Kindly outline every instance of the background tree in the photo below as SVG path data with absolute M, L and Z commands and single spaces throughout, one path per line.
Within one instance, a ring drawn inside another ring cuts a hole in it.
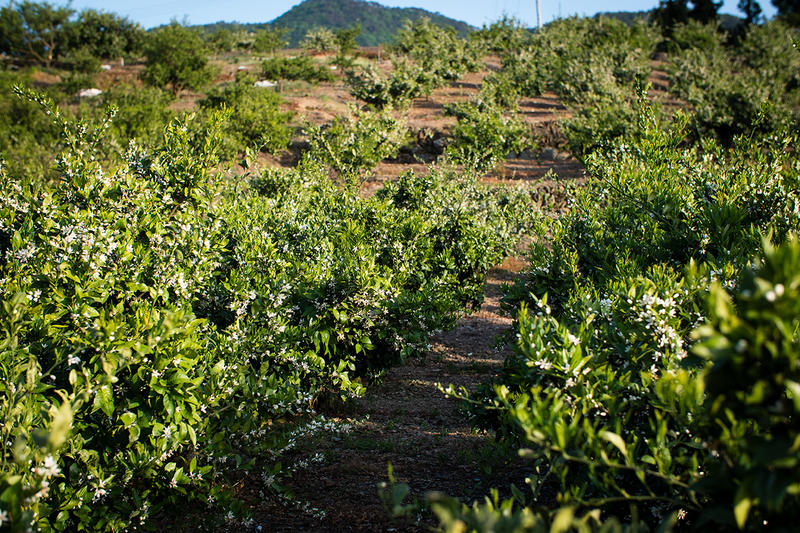
M 102 60 L 107 60 L 137 57 L 141 55 L 146 33 L 138 24 L 112 13 L 99 12 L 90 8 L 81 12 L 77 19 L 64 24 L 59 46 L 59 55 L 67 63 L 71 64 L 74 69 L 84 71 L 98 71 Z
M 269 52 L 271 56 L 274 55 L 275 50 L 284 48 L 288 42 L 286 38 L 290 31 L 288 28 L 269 27 L 269 28 L 260 30 L 256 33 L 253 45 L 254 50 L 264 53 Z
M 794 27 L 800 27 L 800 0 L 771 0 L 772 4 L 778 11 L 779 17 L 786 23 Z
M 349 66 L 350 62 L 347 60 L 347 56 L 353 52 L 358 46 L 356 40 L 362 31 L 362 27 L 360 23 L 357 24 L 349 28 L 343 28 L 335 32 L 335 42 L 337 50 L 336 64 L 340 66 Z
M 56 55 L 56 48 L 61 36 L 60 29 L 75 11 L 65 7 L 56 7 L 46 2 L 42 3 L 36 3 L 25 1 L 15 7 L 11 6 L 0 9 L 0 51 L 18 59 L 38 62 L 49 68 Z
M 664 37 L 668 38 L 672 36 L 673 29 L 679 24 L 685 24 L 690 20 L 696 20 L 704 24 L 706 24 L 717 19 L 718 15 L 718 9 L 722 6 L 722 2 L 715 2 L 712 0 L 691 0 L 692 8 L 689 8 L 689 0 L 661 0 L 659 6 L 653 11 L 652 20 L 661 27 Z
M 328 29 L 320 27 L 316 27 L 306 33 L 304 40 L 300 44 L 301 48 L 307 52 L 321 52 L 323 53 L 333 51 L 336 45 L 335 37 L 332 31 Z
M 181 90 L 189 89 L 196 90 L 210 83 L 215 78 L 215 70 L 208 64 L 206 43 L 198 32 L 173 20 L 170 24 L 148 35 L 144 48 L 146 59 L 145 68 L 142 74 L 142 80 L 151 85 L 162 88 L 169 87 L 176 97 Z
M 22 28 L 21 17 L 17 11 L 8 7 L 4 7 L 0 9 L 0 52 L 14 58 L 19 58 L 21 54 L 20 45 L 22 38 Z
M 763 19 L 762 14 L 762 9 L 757 1 L 753 0 L 740 0 L 737 6 L 739 10 L 743 12 L 745 16 L 744 25 L 747 26 L 760 23 Z
M 234 32 L 227 28 L 219 28 L 206 36 L 206 41 L 209 47 L 215 52 L 215 57 L 217 53 L 225 53 L 231 51 L 236 46 L 237 36 Z
M 689 12 L 689 18 L 696 20 L 704 24 L 707 24 L 717 19 L 719 9 L 722 5 L 723 1 L 715 2 L 712 0 L 692 0 L 693 7 Z

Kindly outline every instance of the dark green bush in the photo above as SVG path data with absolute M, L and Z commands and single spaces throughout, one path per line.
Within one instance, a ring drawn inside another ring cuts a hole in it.
M 298 57 L 292 58 L 283 56 L 275 57 L 265 60 L 262 64 L 262 78 L 281 82 L 280 88 L 282 89 L 282 81 L 296 81 L 300 80 L 315 84 L 321 82 L 332 82 L 334 78 L 333 74 L 328 66 L 323 65 L 318 67 L 314 61 L 310 56 L 303 55 Z
M 444 116 L 456 116 L 457 122 L 451 130 L 453 144 L 446 149 L 449 156 L 458 162 L 471 162 L 480 166 L 493 167 L 497 162 L 505 160 L 511 152 L 519 152 L 534 145 L 529 130 L 516 115 L 503 109 L 490 100 L 484 100 L 479 97 L 472 101 L 445 105 Z
M 335 118 L 331 124 L 319 127 L 307 125 L 306 132 L 309 138 L 311 156 L 329 165 L 347 180 L 354 183 L 358 182 L 362 171 L 370 171 L 383 159 L 396 156 L 399 149 L 408 138 L 408 131 L 404 120 L 395 119 L 389 111 L 368 109 L 360 110 L 353 108 L 351 118 L 340 116 Z
M 231 115 L 224 127 L 223 156 L 229 160 L 248 147 L 257 151 L 263 149 L 271 153 L 287 147 L 295 130 L 287 124 L 294 114 L 290 112 L 283 112 L 279 110 L 284 100 L 276 93 L 266 89 L 254 87 L 250 78 L 244 77 L 222 89 L 216 88 L 209 93 L 206 98 L 199 102 L 200 109 L 211 111 L 226 108 L 231 110 Z
M 508 357 L 499 376 L 470 396 L 462 392 L 477 425 L 497 430 L 499 438 L 523 448 L 537 475 L 530 477 L 534 506 L 544 487 L 558 485 L 558 502 L 571 514 L 580 506 L 593 531 L 600 528 L 599 514 L 640 528 L 673 527 L 680 530 L 761 530 L 765 520 L 779 531 L 789 531 L 800 507 L 793 489 L 797 450 L 788 443 L 794 441 L 794 384 L 798 312 L 793 291 L 798 288 L 796 264 L 800 247 L 793 236 L 800 228 L 800 198 L 794 136 L 784 134 L 763 142 L 740 136 L 731 152 L 706 143 L 704 152 L 680 147 L 685 134 L 680 117 L 667 133 L 644 105 L 639 117 L 642 136 L 587 156 L 587 172 L 595 178 L 560 219 L 541 219 L 540 238 L 530 250 L 531 267 L 518 282 L 504 289 L 504 306 L 516 315 L 514 354 Z M 484 507 L 469 519 L 499 517 L 499 511 Z M 781 243 L 793 241 L 774 252 L 769 242 Z M 727 301 L 726 291 L 734 296 L 736 311 Z
M 690 104 L 694 112 L 692 124 L 694 141 L 710 136 L 728 147 L 736 136 L 744 133 L 768 136 L 797 121 L 795 108 L 800 97 L 798 82 L 800 61 L 789 34 L 789 28 L 775 20 L 762 26 L 753 26 L 737 48 L 724 48 L 721 43 L 701 49 L 690 48 L 671 60 L 670 92 Z M 755 130 L 751 129 L 752 124 L 757 124 Z
M 670 37 L 665 40 L 665 47 L 670 54 L 678 54 L 686 50 L 712 50 L 720 48 L 725 44 L 726 36 L 722 31 L 718 23 L 704 24 L 695 20 L 687 21 L 689 22 L 677 24 L 674 28 Z

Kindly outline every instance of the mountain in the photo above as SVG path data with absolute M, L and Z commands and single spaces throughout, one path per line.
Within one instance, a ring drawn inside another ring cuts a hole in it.
M 374 2 L 358 0 L 306 0 L 269 23 L 240 24 L 220 22 L 201 26 L 204 31 L 210 32 L 223 28 L 251 31 L 262 29 L 268 26 L 288 28 L 292 31 L 287 37 L 290 47 L 296 47 L 304 37 L 307 31 L 319 26 L 332 30 L 351 27 L 360 21 L 363 33 L 356 39 L 360 46 L 375 46 L 391 42 L 397 30 L 402 27 L 405 18 L 414 21 L 422 17 L 427 17 L 440 26 L 453 26 L 460 36 L 464 37 L 475 28 L 465 23 L 419 8 L 396 8 L 386 7 Z
M 395 34 L 406 18 L 414 21 L 424 16 L 430 17 L 431 21 L 441 26 L 453 26 L 463 38 L 474 29 L 467 24 L 420 8 L 396 8 L 386 7 L 374 2 L 358 0 L 306 0 L 271 22 L 269 25 L 288 28 L 292 30 L 288 38 L 290 47 L 296 46 L 310 29 L 319 26 L 333 30 L 351 27 L 360 21 L 363 33 L 356 39 L 360 46 L 374 46 L 391 42 Z

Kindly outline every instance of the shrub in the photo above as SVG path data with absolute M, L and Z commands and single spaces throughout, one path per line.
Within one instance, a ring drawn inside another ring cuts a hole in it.
M 470 102 L 445 105 L 444 115 L 457 117 L 457 123 L 452 129 L 453 144 L 446 149 L 449 156 L 460 162 L 470 162 L 483 166 L 493 167 L 497 161 L 504 161 L 510 152 L 519 152 L 526 148 L 531 147 L 533 142 L 529 131 L 514 114 L 510 114 L 490 101 L 478 98 Z
M 47 181 L 55 178 L 56 174 L 50 168 L 53 159 L 59 150 L 59 127 L 51 119 L 40 112 L 37 105 L 17 96 L 12 89 L 15 85 L 28 86 L 32 83 L 27 74 L 15 74 L 8 72 L 0 72 L 0 153 L 5 161 L 5 170 L 7 174 L 20 181 Z
M 294 132 L 288 124 L 293 112 L 281 112 L 280 107 L 284 100 L 274 92 L 253 87 L 250 78 L 244 77 L 227 86 L 223 89 L 214 89 L 199 104 L 202 109 L 210 111 L 226 108 L 231 110 L 231 116 L 224 126 L 223 157 L 230 159 L 248 147 L 257 151 L 263 149 L 271 153 L 287 147 Z
M 440 86 L 446 82 L 458 80 L 467 72 L 476 72 L 482 65 L 483 49 L 479 42 L 460 39 L 452 27 L 441 27 L 433 23 L 426 17 L 421 17 L 413 22 L 405 20 L 402 28 L 397 31 L 393 48 L 400 54 L 408 55 L 424 71 L 429 73 L 433 76 L 436 86 Z
M 470 34 L 470 39 L 480 41 L 484 47 L 490 51 L 498 53 L 509 53 L 513 51 L 521 49 L 529 44 L 532 33 L 528 29 L 524 27 L 522 22 L 515 18 L 504 15 L 501 19 L 489 25 L 488 27 L 484 24 L 480 30 L 475 31 Z
M 182 90 L 197 90 L 211 83 L 216 75 L 215 69 L 208 64 L 206 44 L 197 31 L 173 21 L 167 26 L 163 27 L 148 35 L 144 45 L 144 53 L 146 57 L 145 68 L 141 75 L 145 83 L 160 88 L 170 88 L 175 97 Z
M 746 267 L 734 291 L 717 282 L 699 294 L 707 320 L 691 332 L 693 362 L 658 374 L 614 369 L 611 359 L 600 358 L 585 327 L 592 328 L 586 314 L 579 334 L 552 317 L 521 314 L 518 352 L 540 369 L 540 380 L 526 392 L 517 396 L 501 385 L 495 390 L 531 449 L 520 450 L 521 455 L 536 458 L 536 474 L 531 480 L 533 499 L 512 485 L 513 498 L 499 503 L 496 490 L 493 499 L 469 507 L 441 494 L 429 494 L 427 499 L 446 533 L 462 532 L 466 524 L 473 532 L 509 531 L 602 531 L 627 529 L 631 531 L 673 530 L 758 531 L 792 531 L 800 514 L 800 502 L 792 488 L 797 478 L 797 423 L 798 341 L 800 246 L 795 238 L 775 248 L 767 241 L 759 267 Z M 543 477 L 557 477 L 563 490 L 556 510 L 534 509 Z M 395 509 L 401 513 L 419 510 L 402 504 L 402 485 L 393 490 Z M 666 311 L 661 300 L 650 311 Z M 658 321 L 670 320 L 667 312 Z
M 290 31 L 285 28 L 271 27 L 267 29 L 258 30 L 255 35 L 253 43 L 253 49 L 259 52 L 269 52 L 272 56 L 276 50 L 284 48 L 288 43 L 286 37 Z
M 688 22 L 678 24 L 673 28 L 671 36 L 666 39 L 666 49 L 673 54 L 678 54 L 686 50 L 712 50 L 722 48 L 725 43 L 726 37 L 722 31 L 718 22 L 710 24 L 704 24 L 695 20 L 689 20 Z
M 562 130 L 568 138 L 571 151 L 578 156 L 582 156 L 617 138 L 637 133 L 634 87 L 641 85 L 650 73 L 649 54 L 655 47 L 658 35 L 652 28 L 640 22 L 627 26 L 620 21 L 599 17 L 595 19 L 562 19 L 533 34 L 522 48 L 509 50 L 502 55 L 503 69 L 500 77 L 521 96 L 536 96 L 548 90 L 555 92 L 572 113 L 572 117 L 562 121 Z
M 336 117 L 330 126 L 315 127 L 310 124 L 306 126 L 306 133 L 309 137 L 311 156 L 329 165 L 348 181 L 357 182 L 362 170 L 371 170 L 383 159 L 396 156 L 399 149 L 408 138 L 408 131 L 404 120 L 397 120 L 387 111 L 364 110 L 352 109 L 353 119 L 342 116 Z
M 321 82 L 332 82 L 334 77 L 329 68 L 325 66 L 317 67 L 312 58 L 308 56 L 302 56 L 294 58 L 289 58 L 282 56 L 265 60 L 262 64 L 262 75 L 264 79 L 275 80 L 281 82 L 279 88 L 282 91 L 282 80 L 293 81 L 301 80 L 315 84 Z
M 636 91 L 629 89 L 625 91 L 620 87 L 616 87 L 613 93 L 604 97 L 598 96 L 593 105 L 580 105 L 573 110 L 573 116 L 560 122 L 561 130 L 568 140 L 568 146 L 575 156 L 581 158 L 597 150 L 603 150 L 612 147 L 616 142 L 635 139 L 643 133 L 638 120 L 642 98 L 646 98 L 646 92 L 637 84 Z M 665 122 L 667 118 L 657 103 L 652 103 L 651 112 Z M 634 93 L 638 93 L 638 99 L 634 99 Z
M 730 145 L 736 136 L 746 132 L 750 133 L 752 124 L 758 125 L 751 133 L 761 136 L 770 135 L 795 121 L 797 116 L 794 108 L 798 102 L 798 69 L 800 62 L 793 47 L 788 28 L 779 22 L 775 21 L 751 28 L 738 48 L 730 49 L 717 46 L 701 49 L 691 48 L 672 60 L 670 72 L 670 92 L 692 105 L 694 139 L 712 136 L 725 145 Z
M 318 52 L 322 53 L 335 51 L 336 45 L 336 39 L 334 33 L 329 29 L 320 27 L 316 27 L 307 31 L 303 40 L 300 44 L 300 47 L 307 52 Z
M 77 48 L 70 51 L 61 58 L 62 63 L 71 70 L 85 74 L 95 74 L 101 71 L 102 60 L 91 52 L 89 48 Z
M 393 70 L 386 76 L 382 75 L 374 65 L 369 64 L 361 68 L 359 72 L 349 70 L 345 72 L 346 84 L 350 87 L 349 91 L 352 96 L 378 108 L 390 107 L 395 108 L 407 107 L 413 99 L 423 96 L 429 96 L 434 89 L 435 83 L 433 74 L 405 59 L 397 58 L 393 60 Z
M 657 33 L 644 23 L 638 22 L 630 27 L 619 21 L 603 17 L 593 18 L 571 18 L 554 21 L 541 31 L 534 33 L 526 45 L 518 49 L 512 49 L 501 56 L 504 71 L 519 89 L 520 95 L 534 97 L 547 90 L 552 90 L 572 102 L 580 102 L 585 98 L 592 98 L 592 91 L 598 87 L 575 82 L 589 69 L 608 71 L 618 83 L 630 85 L 633 80 L 645 78 L 649 71 L 649 54 L 655 47 L 658 37 Z M 608 85 L 604 83 L 599 88 L 601 96 L 606 94 Z M 560 88 L 566 80 L 569 89 Z
M 428 275 L 445 278 L 451 275 L 455 278 L 447 290 L 455 300 L 475 309 L 483 302 L 483 285 L 486 272 L 512 250 L 518 240 L 529 232 L 532 214 L 529 192 L 524 188 L 491 187 L 481 184 L 479 174 L 467 172 L 459 175 L 454 170 L 434 167 L 427 176 L 417 176 L 412 172 L 402 175 L 396 183 L 390 182 L 377 194 L 378 198 L 385 199 L 402 212 L 417 213 L 436 228 L 428 231 L 426 241 L 433 246 L 432 251 L 437 258 Z M 424 275 L 420 272 L 414 275 L 420 278 Z
M 471 396 L 462 393 L 478 426 L 497 429 L 499 438 L 522 447 L 537 474 L 530 479 L 534 505 L 547 483 L 558 485 L 558 501 L 563 510 L 540 519 L 525 511 L 511 512 L 512 503 L 462 510 L 445 500 L 440 510 L 446 519 L 482 520 L 488 532 L 491 519 L 513 519 L 508 530 L 521 532 L 520 520 L 543 525 L 564 513 L 565 524 L 573 520 L 576 509 L 583 509 L 586 530 L 599 530 L 601 510 L 605 521 L 631 522 L 634 527 L 760 531 L 765 522 L 788 531 L 798 515 L 796 495 L 784 488 L 793 481 L 796 450 L 791 448 L 796 430 L 792 424 L 798 313 L 794 294 L 782 296 L 796 290 L 799 246 L 792 236 L 800 227 L 797 163 L 786 151 L 795 137 L 777 137 L 763 143 L 739 136 L 732 153 L 706 143 L 706 153 L 678 148 L 685 133 L 679 128 L 665 133 L 644 105 L 640 118 L 642 137 L 587 157 L 587 171 L 598 179 L 577 196 L 569 213 L 560 219 L 542 220 L 540 236 L 552 231 L 552 238 L 533 244 L 530 267 L 521 280 L 505 289 L 504 305 L 516 315 L 514 354 L 505 361 L 501 375 Z M 793 241 L 774 252 L 771 243 Z M 726 293 L 734 295 L 736 312 Z
M 140 58 L 143 44 L 147 34 L 138 24 L 116 14 L 89 9 L 85 9 L 78 14 L 75 20 L 67 22 L 61 30 L 63 34 L 63 40 L 59 45 L 61 52 L 71 56 L 77 52 L 82 62 L 92 67 L 92 72 L 100 69 L 100 59 L 111 60 L 122 58 Z
M 19 292 L 29 300 L 25 308 L 16 358 L 4 357 L 2 365 L 10 383 L 16 383 L 20 394 L 4 396 L 4 413 L 22 409 L 19 423 L 11 425 L 7 438 L 33 455 L 39 448 L 31 431 L 44 422 L 37 413 L 60 397 L 74 411 L 73 435 L 52 457 L 50 487 L 35 497 L 31 508 L 40 527 L 111 530 L 147 520 L 147 515 L 186 492 L 198 490 L 211 497 L 219 491 L 210 487 L 209 467 L 197 454 L 196 445 L 212 455 L 215 446 L 204 434 L 214 423 L 203 411 L 221 406 L 206 387 L 218 380 L 201 354 L 209 347 L 201 334 L 202 324 L 191 317 L 190 294 L 207 280 L 223 245 L 221 234 L 210 225 L 196 224 L 196 214 L 207 209 L 215 191 L 206 184 L 206 166 L 213 163 L 213 141 L 206 145 L 207 150 L 189 151 L 186 130 L 175 124 L 167 131 L 166 148 L 151 159 L 132 149 L 126 171 L 108 177 L 91 156 L 98 137 L 83 126 L 73 129 L 64 122 L 67 149 L 57 161 L 61 180 L 57 188 L 24 189 L 3 174 L 2 243 L 4 253 L 2 299 L 8 303 Z M 25 360 L 30 370 L 47 371 L 32 381 L 19 374 Z M 28 483 L 37 481 L 28 473 L 17 471 Z M 177 232 L 167 229 L 175 224 L 185 228 Z M 218 399 L 232 398 L 224 393 Z
M 342 28 L 336 31 L 335 36 L 337 51 L 334 63 L 340 68 L 347 67 L 351 67 L 353 63 L 353 57 L 347 57 L 349 54 L 353 56 L 353 52 L 357 50 L 358 44 L 356 40 L 363 30 L 360 22 L 349 28 Z
M 169 93 L 154 87 L 140 87 L 116 85 L 102 92 L 96 103 L 92 102 L 86 105 L 94 107 L 96 113 L 114 105 L 118 109 L 109 130 L 111 138 L 107 142 L 116 141 L 118 149 L 126 147 L 131 140 L 136 140 L 140 146 L 149 147 L 155 147 L 162 138 L 164 130 L 176 114 L 169 107 L 175 98 Z
M 478 93 L 478 98 L 483 101 L 489 102 L 502 108 L 517 112 L 518 108 L 518 103 L 520 96 L 519 89 L 506 73 L 501 72 L 499 73 L 490 73 L 485 76 Z

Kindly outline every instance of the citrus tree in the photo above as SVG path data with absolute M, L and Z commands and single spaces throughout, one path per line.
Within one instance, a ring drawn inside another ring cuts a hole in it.
M 169 87 L 175 96 L 186 89 L 197 90 L 214 80 L 215 70 L 208 64 L 206 44 L 199 33 L 173 20 L 170 24 L 149 35 L 143 48 L 146 58 L 145 68 L 141 77 L 147 84 L 163 88 Z

